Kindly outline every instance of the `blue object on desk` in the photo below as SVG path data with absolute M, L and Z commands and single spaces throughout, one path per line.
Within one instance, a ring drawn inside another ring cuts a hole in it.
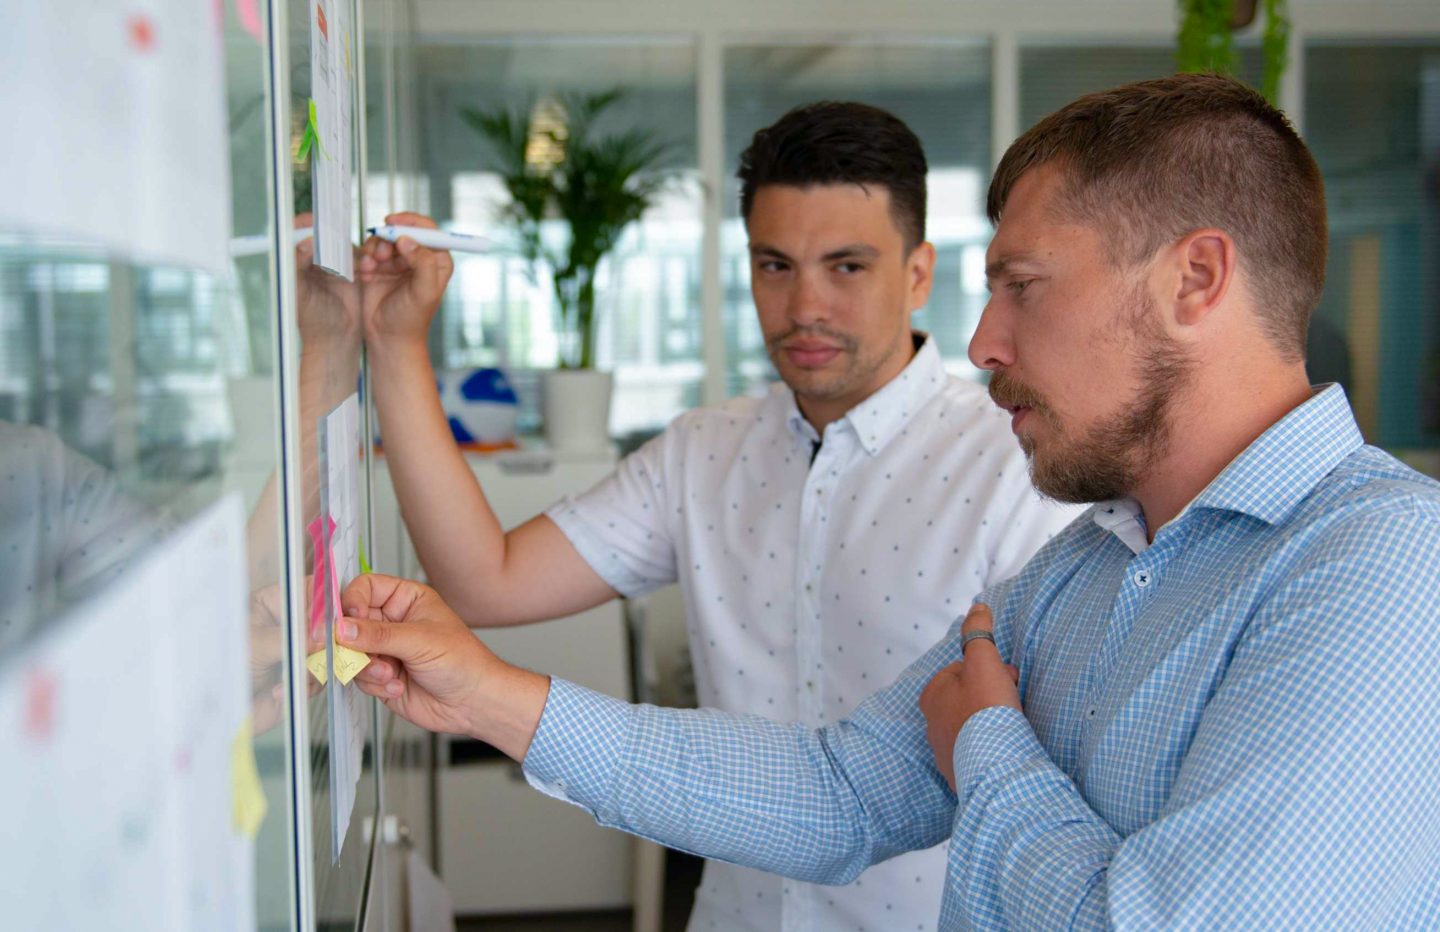
M 455 440 L 460 446 L 484 449 L 506 448 L 514 445 L 518 398 L 503 371 L 495 368 L 444 371 L 437 376 L 437 387 Z

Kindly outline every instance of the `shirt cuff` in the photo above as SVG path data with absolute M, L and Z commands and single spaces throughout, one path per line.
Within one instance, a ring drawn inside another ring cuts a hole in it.
M 630 570 L 618 557 L 609 543 L 592 529 L 589 522 L 581 513 L 581 505 L 572 497 L 568 496 L 546 510 L 545 515 L 553 521 L 594 571 L 613 589 L 629 599 L 656 587 L 655 583 Z
M 952 755 L 959 804 L 962 809 L 973 793 L 996 768 L 1038 758 L 1049 759 L 1029 723 L 1021 711 L 1008 706 L 997 706 L 984 709 L 974 714 L 960 730 Z
M 633 709 L 629 704 L 584 688 L 557 677 L 552 677 L 548 696 L 539 725 L 523 761 L 523 771 L 530 785 L 541 792 L 585 808 L 597 815 L 606 808 L 611 780 L 625 745 Z

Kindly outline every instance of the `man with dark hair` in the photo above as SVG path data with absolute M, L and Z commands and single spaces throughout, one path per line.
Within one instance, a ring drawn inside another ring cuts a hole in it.
M 638 595 L 678 581 L 683 590 L 699 698 L 705 706 L 820 725 L 844 719 L 864 695 L 896 676 L 940 636 L 974 595 L 1012 575 L 1078 511 L 1042 501 L 1029 483 L 1022 451 L 982 387 L 947 375 L 934 340 L 911 329 L 910 315 L 928 300 L 935 249 L 924 241 L 926 160 L 917 137 L 896 117 L 859 103 L 822 103 L 793 111 L 757 135 L 742 159 L 743 210 L 750 242 L 752 291 L 770 356 L 782 380 L 765 396 L 687 412 L 595 488 L 504 534 L 451 440 L 435 391 L 424 335 L 450 270 L 449 257 L 402 240 L 397 249 L 376 242 L 359 273 L 407 275 L 416 313 L 367 320 L 372 377 L 391 472 L 406 522 L 429 578 L 472 627 L 517 624 L 570 615 L 620 595 Z M 824 890 L 729 864 L 706 865 L 691 928 L 912 928 L 931 924 L 946 870 L 939 848 L 883 864 L 849 888 Z
M 1440 588 L 1440 486 L 1362 441 L 1340 385 L 1310 387 L 1294 339 L 1319 292 L 1325 231 L 1287 252 L 1268 247 L 1317 210 L 1323 193 L 1307 150 L 1281 115 L 1244 86 L 1220 77 L 1186 75 L 1135 84 L 1080 99 L 1018 139 L 997 171 L 990 207 L 1000 222 L 986 259 L 993 295 L 969 350 L 1031 457 L 1037 486 L 1054 497 L 1097 502 L 1011 579 L 989 589 L 941 642 L 842 721 L 817 729 L 725 715 L 630 706 L 506 664 L 475 641 L 432 591 L 399 579 L 363 576 L 346 591 L 343 638 L 384 658 L 362 673 L 364 688 L 416 723 L 479 735 L 522 762 L 531 781 L 588 809 L 600 820 L 677 847 L 814 881 L 844 883 L 874 862 L 949 839 L 941 928 L 1440 928 Z M 1247 186 L 1237 175 L 1274 156 L 1289 162 L 1297 202 L 1251 211 L 1205 193 Z M 1276 328 L 1277 301 L 1308 300 L 1298 323 Z M 1296 295 L 1270 296 L 1275 280 L 1302 282 Z

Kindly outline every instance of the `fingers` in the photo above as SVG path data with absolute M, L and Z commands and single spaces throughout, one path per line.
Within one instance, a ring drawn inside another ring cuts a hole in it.
M 357 676 L 372 682 L 382 684 L 398 677 L 400 668 L 397 662 L 390 658 L 375 657 Z
M 435 649 L 434 634 L 424 626 L 391 623 L 387 621 L 364 620 L 347 616 L 336 627 L 337 640 L 344 645 L 371 655 L 388 655 L 395 658 L 399 667 L 434 655 Z
M 423 248 L 408 236 L 401 236 L 395 245 L 401 256 L 413 272 L 413 282 L 419 293 L 427 297 L 438 298 L 448 283 L 454 267 L 453 258 L 447 250 Z
M 962 625 L 962 637 L 975 631 L 993 632 L 993 617 L 988 606 L 982 603 L 976 603 L 970 610 Z M 982 638 L 974 638 L 964 645 L 964 655 L 966 659 L 985 658 L 1001 659 L 998 650 L 993 642 Z
M 406 579 L 382 574 L 372 573 L 359 575 L 347 585 L 341 595 L 341 602 L 346 615 L 366 618 L 371 617 L 371 609 L 379 609 L 383 612 L 386 605 L 404 585 L 414 585 Z
M 438 225 L 431 217 L 415 212 L 397 212 L 385 216 L 385 222 L 390 225 L 423 227 L 431 229 L 437 229 Z

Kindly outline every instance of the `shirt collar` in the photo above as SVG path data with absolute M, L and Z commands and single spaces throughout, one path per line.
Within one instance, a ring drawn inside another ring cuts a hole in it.
M 914 331 L 914 337 L 918 345 L 915 355 L 898 375 L 852 409 L 837 423 L 848 422 L 862 447 L 872 456 L 878 453 L 905 425 L 918 409 L 931 400 L 944 386 L 947 376 L 935 339 L 920 331 Z M 787 402 L 787 422 L 794 436 L 813 443 L 820 439 L 813 428 L 800 411 L 792 391 L 779 382 L 776 391 L 783 392 Z
M 1238 511 L 1270 524 L 1282 523 L 1334 467 L 1365 443 L 1340 383 L 1314 387 L 1312 397 L 1274 424 L 1233 460 L 1188 507 Z
M 1265 431 L 1209 483 L 1170 523 L 1180 520 L 1193 509 L 1204 508 L 1244 513 L 1271 525 L 1281 523 L 1340 462 L 1364 443 L 1341 384 L 1316 385 L 1311 397 Z M 1098 526 L 1115 534 L 1137 554 L 1148 548 L 1147 532 L 1138 502 L 1131 497 L 1098 503 L 1091 517 Z

